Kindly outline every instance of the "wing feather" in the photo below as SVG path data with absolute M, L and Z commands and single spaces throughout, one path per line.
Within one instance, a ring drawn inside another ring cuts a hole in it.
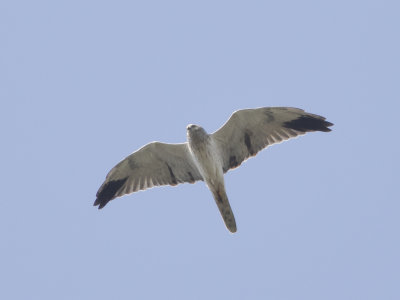
M 99 209 L 103 208 L 108 202 L 123 195 L 161 185 L 173 185 L 186 182 L 193 183 L 199 180 L 203 180 L 191 156 L 187 143 L 179 144 L 169 144 L 157 142 L 153 142 L 146 145 L 124 159 L 111 170 L 106 177 L 106 179 L 99 189 L 96 195 L 97 198 L 94 203 L 95 206 L 99 205 Z
M 305 134 L 306 132 L 319 131 L 327 132 L 332 130 L 327 127 L 333 126 L 332 123 L 325 121 L 324 117 L 306 112 L 302 109 L 287 107 L 264 107 L 264 108 L 237 110 L 222 127 L 212 134 L 212 136 L 219 148 L 223 161 L 223 171 L 225 172 L 238 166 L 245 160 L 254 155 L 261 150 L 272 144 L 279 143 L 294 137 Z

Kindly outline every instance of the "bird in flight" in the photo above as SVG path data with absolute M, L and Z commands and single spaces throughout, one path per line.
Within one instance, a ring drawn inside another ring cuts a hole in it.
M 306 112 L 302 109 L 287 107 L 264 107 L 253 109 L 245 109 L 234 112 L 226 123 L 214 133 L 209 134 L 200 126 L 191 124 L 187 126 L 187 142 L 178 144 L 172 144 L 157 142 L 152 142 L 144 146 L 121 161 L 108 173 L 104 182 L 98 190 L 94 205 L 101 209 L 110 201 L 121 196 L 160 185 L 170 185 L 174 186 L 180 183 L 194 183 L 199 180 L 204 181 L 212 193 L 218 208 L 228 230 L 233 233 L 237 231 L 235 219 L 226 193 L 224 181 L 224 173 L 239 166 L 242 162 L 255 155 L 261 150 L 269 146 L 309 132 L 317 131 L 328 132 L 333 124 L 326 121 L 324 117 Z

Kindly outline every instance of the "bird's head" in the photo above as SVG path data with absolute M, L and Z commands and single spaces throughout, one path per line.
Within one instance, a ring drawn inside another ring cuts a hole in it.
M 191 131 L 195 130 L 199 128 L 199 126 L 194 124 L 191 124 L 187 125 L 187 131 Z
M 189 124 L 187 127 L 187 133 L 188 139 L 194 140 L 203 139 L 208 136 L 205 130 L 200 126 L 193 124 Z

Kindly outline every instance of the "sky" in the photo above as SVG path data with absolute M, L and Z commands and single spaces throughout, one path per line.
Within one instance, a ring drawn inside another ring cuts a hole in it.
M 333 299 L 400 299 L 400 262 L 399 143 L 400 75 L 399 2 L 386 0 L 284 1 L 21 1 L 1 1 L 0 8 L 0 130 L 2 135 L 0 222 L 0 299 L 275 299 Z M 191 123 L 200 124 L 210 133 L 218 129 L 236 109 L 291 105 L 322 116 L 334 124 L 330 133 L 312 133 L 268 148 L 225 175 L 226 188 L 238 226 L 238 233 L 230 234 L 225 227 L 210 192 L 203 182 L 155 188 L 116 199 L 100 211 L 93 206 L 96 193 L 109 170 L 124 157 L 151 141 L 177 143 L 186 141 L 186 126 Z

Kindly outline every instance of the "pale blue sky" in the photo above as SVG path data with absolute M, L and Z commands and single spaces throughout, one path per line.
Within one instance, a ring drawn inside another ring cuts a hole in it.
M 400 236 L 399 172 L 400 46 L 400 5 L 397 1 L 79 1 L 2 1 L 0 5 L 0 82 L 2 150 L 0 218 L 0 299 L 19 299 L 302 299 L 307 300 L 400 299 Z M 203 183 L 157 188 L 115 200 L 100 212 L 92 206 L 96 192 L 110 169 L 121 159 L 150 141 L 185 142 L 187 123 L 198 123 L 211 133 L 221 126 L 234 110 L 261 106 L 294 106 L 322 115 L 335 124 L 331 133 L 315 133 L 269 148 L 225 176 L 227 191 L 237 220 L 238 232 L 233 235 L 226 230 L 210 192 Z

